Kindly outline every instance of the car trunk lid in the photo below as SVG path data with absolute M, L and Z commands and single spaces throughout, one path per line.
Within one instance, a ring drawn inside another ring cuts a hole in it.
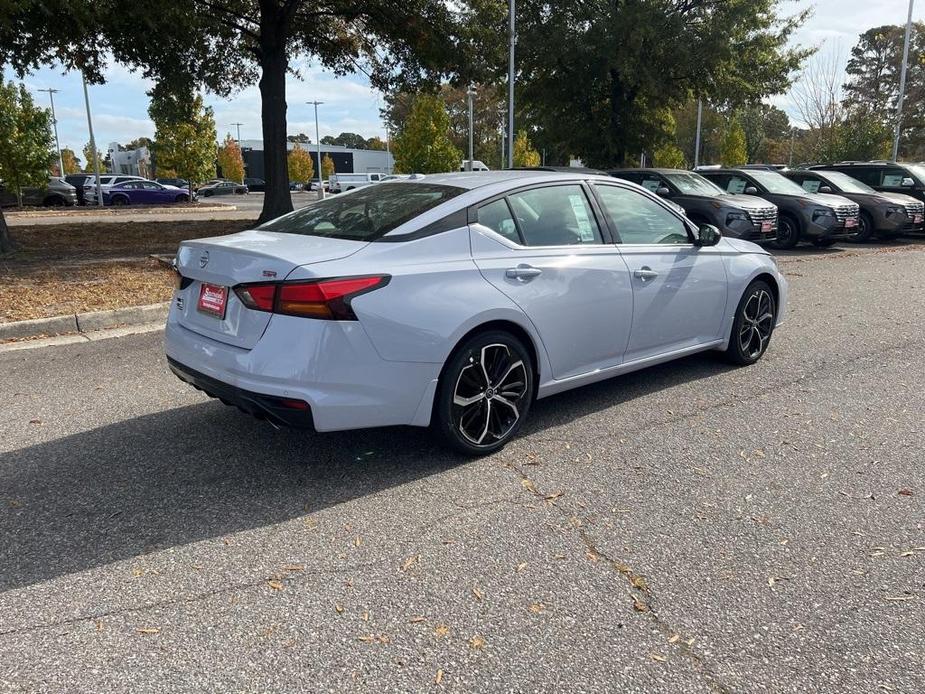
M 237 297 L 232 289 L 235 285 L 248 283 L 282 281 L 297 267 L 344 258 L 362 249 L 366 242 L 261 231 L 247 231 L 232 235 L 186 241 L 179 246 L 176 260 L 177 270 L 184 279 L 177 303 L 180 325 L 204 336 L 245 349 L 252 349 L 265 331 L 272 314 L 247 308 Z M 219 301 L 216 297 L 224 292 L 224 307 L 216 311 Z M 203 293 L 207 294 L 203 301 L 205 310 L 200 308 L 200 298 Z

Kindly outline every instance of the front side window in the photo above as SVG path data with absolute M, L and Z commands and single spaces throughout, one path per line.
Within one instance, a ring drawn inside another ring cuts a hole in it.
M 778 172 L 770 171 L 754 171 L 750 172 L 753 179 L 766 189 L 769 193 L 787 195 L 804 195 L 805 191 L 796 184 Z
M 372 241 L 425 212 L 465 192 L 463 188 L 427 183 L 385 182 L 379 185 L 360 188 L 348 195 L 331 197 L 312 203 L 301 209 L 257 227 L 263 231 L 364 241 Z
M 795 176 L 790 179 L 801 186 L 804 191 L 811 194 L 817 193 L 822 184 L 820 180 L 811 176 Z
M 562 185 L 531 189 L 523 192 L 512 194 L 509 199 L 526 246 L 552 246 L 602 243 L 601 233 L 581 185 Z
M 726 182 L 725 189 L 727 193 L 734 194 L 744 194 L 745 189 L 752 184 L 744 177 L 736 175 L 731 175 Z
M 615 186 L 595 185 L 605 212 L 611 219 L 623 244 L 663 244 L 674 245 L 691 243 L 686 226 L 678 217 L 654 201 L 637 192 Z

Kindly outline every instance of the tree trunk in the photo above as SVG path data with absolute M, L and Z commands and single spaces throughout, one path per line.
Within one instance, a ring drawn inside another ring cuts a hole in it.
M 287 131 L 286 76 L 288 61 L 284 42 L 263 30 L 261 38 L 271 45 L 262 45 L 260 59 L 262 73 L 259 85 L 261 95 L 264 173 L 266 183 L 263 208 L 258 221 L 262 223 L 293 211 L 288 175 L 286 129 Z
M 0 254 L 3 254 L 11 252 L 16 249 L 9 232 L 9 230 L 1 207 L 0 210 Z

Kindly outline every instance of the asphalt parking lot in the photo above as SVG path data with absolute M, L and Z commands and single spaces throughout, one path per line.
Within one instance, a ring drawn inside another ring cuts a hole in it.
M 446 454 L 423 430 L 401 429 L 320 435 L 275 430 L 194 392 L 167 372 L 158 333 L 0 354 L 0 691 L 71 692 L 275 691 L 672 692 L 918 692 L 925 690 L 925 300 L 925 241 L 840 250 L 801 249 L 780 258 L 792 284 L 790 312 L 764 360 L 752 368 L 733 369 L 711 355 L 697 356 L 540 401 L 523 436 L 498 455 L 473 461 Z

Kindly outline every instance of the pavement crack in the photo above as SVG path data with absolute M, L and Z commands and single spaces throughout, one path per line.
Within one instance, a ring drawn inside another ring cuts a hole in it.
M 557 513 L 567 520 L 585 548 L 586 556 L 598 563 L 603 563 L 625 580 L 628 594 L 631 599 L 634 612 L 651 622 L 666 639 L 667 643 L 692 663 L 711 689 L 718 694 L 731 694 L 734 690 L 724 683 L 709 663 L 693 649 L 694 638 L 686 638 L 666 620 L 661 617 L 657 609 L 657 599 L 645 578 L 626 563 L 602 550 L 594 541 L 581 519 L 557 501 L 565 494 L 561 491 L 547 493 L 541 490 L 533 479 L 517 464 L 506 461 L 505 466 L 514 471 L 521 479 L 521 485 L 526 491 L 545 503 L 554 507 Z

